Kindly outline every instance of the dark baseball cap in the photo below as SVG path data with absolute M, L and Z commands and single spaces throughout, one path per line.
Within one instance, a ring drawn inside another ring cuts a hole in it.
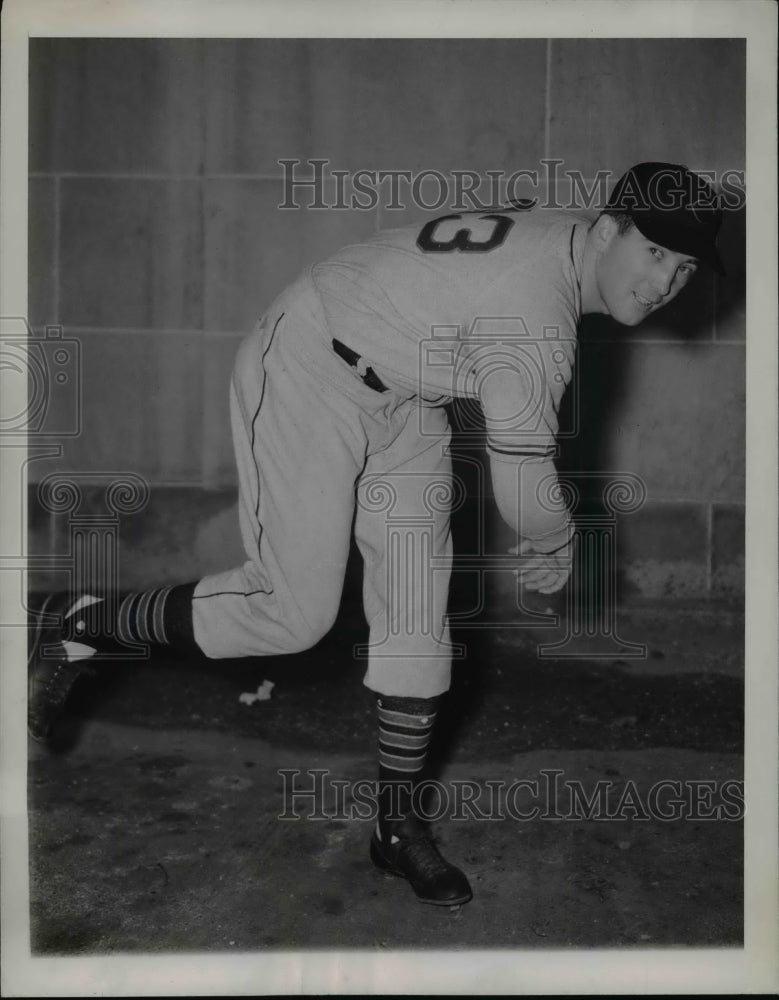
M 722 222 L 722 211 L 719 206 L 717 194 L 705 178 L 689 170 L 686 166 L 660 162 L 645 162 L 633 166 L 619 179 L 607 203 L 606 211 L 627 214 L 645 238 L 675 252 L 691 255 L 707 263 L 721 274 L 725 272 L 716 247 L 716 238 Z

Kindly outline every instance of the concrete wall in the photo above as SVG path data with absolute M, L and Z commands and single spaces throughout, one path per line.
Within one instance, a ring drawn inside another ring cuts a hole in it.
M 122 523 L 121 578 L 126 587 L 197 577 L 241 558 L 233 507 L 235 479 L 227 416 L 227 385 L 236 344 L 272 298 L 307 263 L 416 211 L 278 211 L 283 195 L 279 158 L 327 157 L 337 169 L 536 169 L 542 156 L 563 159 L 565 168 L 618 173 L 640 159 L 667 159 L 718 172 L 744 168 L 744 46 L 731 40 L 245 40 L 34 40 L 30 47 L 30 320 L 38 330 L 55 323 L 82 343 L 83 432 L 64 442 L 61 458 L 31 463 L 33 483 L 57 469 L 89 474 L 132 470 L 153 484 L 149 505 Z M 579 365 L 583 428 L 575 448 L 567 448 L 566 467 L 630 471 L 644 478 L 648 493 L 644 507 L 620 521 L 619 556 L 623 595 L 739 596 L 743 589 L 745 291 L 743 213 L 728 213 L 721 239 L 729 277 L 723 282 L 703 273 L 688 296 L 634 332 L 601 321 L 585 323 Z M 66 551 L 68 519 L 44 512 L 33 501 L 30 517 L 32 551 Z

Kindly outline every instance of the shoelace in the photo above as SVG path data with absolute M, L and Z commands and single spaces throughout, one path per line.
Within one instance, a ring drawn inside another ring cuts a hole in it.
M 416 867 L 425 878 L 432 878 L 439 875 L 448 873 L 449 867 L 438 851 L 432 838 L 428 834 L 424 833 L 402 842 L 400 849 Z

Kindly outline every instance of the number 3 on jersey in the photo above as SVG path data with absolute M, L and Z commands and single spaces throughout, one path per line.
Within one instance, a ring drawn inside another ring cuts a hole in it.
M 468 228 L 458 229 L 452 238 L 447 241 L 435 240 L 434 234 L 438 226 L 443 222 L 462 219 L 463 215 L 455 214 L 433 219 L 423 227 L 416 241 L 417 247 L 425 253 L 458 251 L 465 252 L 488 252 L 500 246 L 505 240 L 508 233 L 514 224 L 514 220 L 503 214 L 482 214 L 476 221 L 490 224 L 485 239 L 472 239 L 472 230 Z

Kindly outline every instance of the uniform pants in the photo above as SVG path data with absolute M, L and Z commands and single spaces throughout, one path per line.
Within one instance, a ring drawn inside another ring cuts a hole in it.
M 367 654 L 366 685 L 379 694 L 429 698 L 449 689 L 451 654 L 446 612 L 452 553 L 450 526 L 451 472 L 448 419 L 444 408 L 421 407 L 418 397 L 393 391 L 379 392 L 365 385 L 357 372 L 334 352 L 331 339 L 339 333 L 327 330 L 316 291 L 304 277 L 279 298 L 239 349 L 231 386 L 231 421 L 239 481 L 239 519 L 247 560 L 241 567 L 203 578 L 194 591 L 193 622 L 195 639 L 207 656 L 215 658 L 291 653 L 310 648 L 329 630 L 339 610 L 352 529 L 364 560 L 364 607 L 370 630 Z

